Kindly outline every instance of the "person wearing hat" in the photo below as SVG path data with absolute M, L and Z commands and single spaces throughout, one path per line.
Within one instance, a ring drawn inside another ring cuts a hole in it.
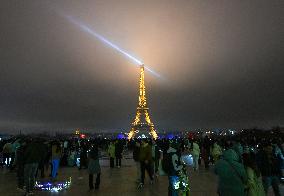
M 227 149 L 223 154 L 222 158 L 218 160 L 216 164 L 214 169 L 215 173 L 218 177 L 218 193 L 220 196 L 224 196 L 228 195 L 233 196 L 243 196 L 247 195 L 247 174 L 244 166 L 241 162 L 240 158 L 238 154 L 235 150 L 231 149 Z

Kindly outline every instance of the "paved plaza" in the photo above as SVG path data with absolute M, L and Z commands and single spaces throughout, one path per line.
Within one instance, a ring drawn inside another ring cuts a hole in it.
M 72 183 L 70 188 L 66 190 L 57 193 L 53 193 L 45 191 L 36 191 L 34 195 L 42 196 L 59 195 L 66 196 L 64 195 L 77 196 L 91 195 L 106 196 L 167 196 L 167 188 L 168 186 L 167 177 L 160 175 L 153 185 L 150 185 L 148 176 L 146 175 L 145 187 L 140 190 L 137 189 L 136 176 L 134 163 L 132 159 L 123 159 L 122 163 L 123 165 L 120 169 L 116 168 L 110 169 L 108 165 L 108 160 L 104 159 L 99 162 L 101 162 L 102 172 L 100 189 L 89 192 L 88 187 L 88 178 L 87 169 L 79 170 L 75 167 L 71 168 L 70 167 L 60 168 L 59 173 L 58 180 L 62 181 L 66 180 L 70 177 L 72 177 Z M 200 171 L 194 171 L 189 167 L 190 189 L 191 196 L 215 196 L 217 188 L 217 178 L 213 173 L 212 169 L 207 171 L 201 167 Z M 16 189 L 16 176 L 15 172 L 10 172 L 5 169 L 0 169 L 0 196 L 20 196 L 25 195 Z M 283 185 L 281 188 L 283 194 Z M 274 195 L 270 193 L 269 195 Z

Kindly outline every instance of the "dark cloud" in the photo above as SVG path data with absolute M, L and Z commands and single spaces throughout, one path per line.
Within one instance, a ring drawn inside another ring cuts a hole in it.
M 159 129 L 179 129 L 203 127 L 246 127 L 257 126 L 264 127 L 283 125 L 284 107 L 283 27 L 282 23 L 284 10 L 283 1 L 188 1 L 184 0 L 172 1 L 159 0 L 155 1 L 112 0 L 79 2 L 74 0 L 50 1 L 7 1 L 1 2 L 0 11 L 0 127 L 4 131 L 8 130 L 15 131 L 19 129 L 49 130 L 62 129 L 66 130 L 78 127 L 96 130 L 128 129 L 134 116 L 137 103 L 139 70 L 126 58 L 68 21 L 62 15 L 69 15 L 87 24 L 99 33 L 139 58 L 162 75 L 165 79 L 159 79 L 147 72 L 146 81 L 150 112 L 153 121 Z

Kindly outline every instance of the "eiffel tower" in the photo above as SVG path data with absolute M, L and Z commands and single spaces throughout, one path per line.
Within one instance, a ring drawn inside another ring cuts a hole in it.
M 140 68 L 140 72 L 139 91 L 139 100 L 135 118 L 131 125 L 131 127 L 130 131 L 128 135 L 128 139 L 134 138 L 135 134 L 145 134 L 149 133 L 154 139 L 157 139 L 158 136 L 154 127 L 154 125 L 151 121 L 150 119 L 149 112 L 148 114 L 149 109 L 147 106 L 146 94 L 144 76 L 144 65 L 141 65 Z

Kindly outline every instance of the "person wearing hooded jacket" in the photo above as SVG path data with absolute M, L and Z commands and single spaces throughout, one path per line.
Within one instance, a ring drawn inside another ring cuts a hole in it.
M 243 156 L 243 161 L 246 171 L 248 178 L 247 185 L 248 189 L 248 193 L 247 196 L 266 196 L 263 186 L 260 172 L 256 164 L 254 157 L 255 155 L 247 153 L 244 153 Z
M 246 194 L 247 175 L 244 166 L 240 161 L 239 156 L 236 151 L 232 149 L 228 149 L 223 153 L 223 157 L 219 160 L 217 162 L 215 166 L 215 172 L 218 176 L 218 192 L 219 196 L 245 196 Z
M 215 164 L 217 162 L 222 154 L 222 149 L 218 143 L 216 141 L 213 145 L 212 154 L 212 156 Z

